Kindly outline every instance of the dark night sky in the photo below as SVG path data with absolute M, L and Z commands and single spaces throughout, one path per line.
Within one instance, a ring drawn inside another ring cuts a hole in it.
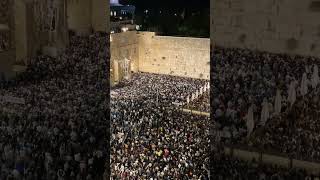
M 140 8 L 148 7 L 149 8 L 156 7 L 161 8 L 159 7 L 164 7 L 171 8 L 169 7 L 177 8 L 175 7 L 189 8 L 189 7 L 198 9 L 199 8 L 209 8 L 210 6 L 210 0 L 120 0 L 120 3 L 125 4 L 131 4 L 136 6 Z
M 136 7 L 135 17 L 136 23 L 142 25 L 142 30 L 147 30 L 155 31 L 159 34 L 164 35 L 184 36 L 203 37 L 209 37 L 210 31 L 210 0 L 119 0 L 119 3 L 125 5 L 130 4 Z M 145 10 L 149 10 L 149 12 L 146 16 Z M 182 14 L 186 15 L 182 19 Z M 158 13 L 163 12 L 160 14 Z

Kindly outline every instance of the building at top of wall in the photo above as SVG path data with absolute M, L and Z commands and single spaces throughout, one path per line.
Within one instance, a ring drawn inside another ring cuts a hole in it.
M 110 3 L 110 15 L 111 27 L 110 29 L 112 33 L 122 32 L 135 30 L 136 28 L 135 21 L 134 23 L 135 15 L 135 6 L 131 5 L 123 5 L 118 2 L 118 0 L 111 0 Z
M 131 5 L 124 5 L 120 4 L 117 0 L 111 0 L 110 5 L 110 9 L 111 21 L 115 21 L 130 20 L 134 20 L 135 10 L 135 6 Z

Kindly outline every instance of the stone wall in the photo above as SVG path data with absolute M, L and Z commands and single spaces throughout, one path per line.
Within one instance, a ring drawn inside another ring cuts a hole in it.
M 130 64 L 131 70 L 135 72 L 139 71 L 139 39 L 137 33 L 132 31 L 128 31 L 128 32 L 112 34 L 111 37 L 111 42 L 110 46 L 111 58 L 111 81 L 113 84 L 113 81 L 118 82 L 124 77 L 124 70 L 122 67 L 123 64 L 125 59 L 126 58 L 130 60 Z
M 117 77 L 117 79 L 121 80 L 122 69 L 121 66 L 125 58 L 129 59 L 131 63 L 130 64 L 131 71 L 136 72 L 138 71 L 145 72 L 163 74 L 186 77 L 209 79 L 210 67 L 209 59 L 210 43 L 209 39 L 183 37 L 156 36 L 153 32 L 142 32 L 128 31 L 130 32 L 111 34 L 111 62 L 115 67 L 111 67 L 114 74 L 112 77 Z M 117 64 L 113 62 L 117 60 Z
M 91 0 L 69 0 L 67 6 L 68 16 L 67 14 L 68 20 L 68 28 L 75 31 L 80 34 L 89 34 L 91 30 L 91 12 L 92 10 L 91 3 L 92 5 Z
M 107 0 L 69 0 L 68 3 L 67 7 L 68 13 L 68 21 L 69 29 L 73 30 L 78 33 L 81 34 L 88 34 L 92 31 L 90 30 L 96 31 L 100 31 L 104 32 L 109 31 L 109 1 Z
M 2 0 L 0 4 L 0 52 L 7 51 L 11 49 L 12 47 L 11 39 L 12 39 L 10 32 L 10 28 L 12 28 L 11 23 L 12 20 L 10 15 L 12 12 L 12 4 L 10 0 Z
M 136 32 L 130 31 L 123 33 L 112 34 L 111 51 L 111 59 L 114 60 L 121 61 L 126 58 L 130 60 L 131 62 L 131 70 L 135 72 L 137 72 L 139 69 L 139 36 L 137 36 Z
M 104 32 L 108 31 L 109 16 L 110 15 L 109 10 L 109 1 L 105 0 L 92 0 L 92 17 L 91 15 L 92 20 L 92 24 L 94 31 L 100 31 Z
M 256 1 L 248 0 L 211 0 L 211 37 L 215 44 L 219 46 L 255 49 L 277 53 L 281 53 L 320 56 L 320 25 L 319 21 L 320 15 L 320 4 L 319 0 L 308 0 L 304 1 L 298 0 L 260 0 Z
M 78 32 L 86 34 L 90 32 L 92 29 L 96 31 L 106 31 L 108 13 L 107 13 L 109 1 L 99 0 L 55 0 L 54 4 L 58 9 L 58 17 L 55 31 L 51 31 L 44 29 L 38 25 L 48 21 L 45 16 L 47 13 L 45 8 L 48 1 L 45 0 L 41 1 L 34 1 L 14 0 L 15 15 L 13 16 L 15 20 L 15 31 L 16 39 L 15 37 L 16 51 L 16 60 L 19 61 L 23 59 L 26 60 L 26 57 L 32 57 L 36 55 L 38 51 L 43 50 L 43 48 L 52 47 L 56 48 L 58 51 L 63 50 L 68 42 L 68 35 L 67 31 L 68 27 Z
M 55 47 L 58 49 L 64 49 L 64 48 L 68 41 L 67 25 L 66 20 L 66 5 L 64 0 L 57 0 L 53 1 L 53 6 L 57 8 L 57 12 L 58 14 L 55 23 L 55 29 L 49 29 L 49 26 L 45 26 L 49 24 L 47 15 L 49 10 L 47 4 L 50 1 L 35 1 L 31 0 L 27 1 L 23 0 L 14 0 L 14 18 L 15 23 L 14 26 L 15 30 L 13 31 L 15 35 L 16 57 L 16 61 L 24 60 L 26 64 L 28 64 L 27 60 L 37 55 L 41 50 L 44 46 L 48 46 Z
M 4 74 L 5 78 L 9 78 L 13 76 L 13 72 L 11 71 L 12 65 L 12 64 L 15 60 L 15 30 L 14 32 L 15 26 L 14 28 L 15 20 L 13 15 L 12 17 L 12 13 L 14 10 L 14 5 L 13 1 L 7 0 L 5 0 L 0 2 L 0 27 L 1 25 L 0 32 L 0 77 L 1 79 Z
M 0 79 L 3 73 L 6 79 L 8 79 L 14 76 L 14 72 L 12 70 L 12 62 L 14 62 L 15 58 L 15 54 L 14 50 L 8 50 L 10 51 L 0 52 Z
M 16 60 L 19 61 L 20 61 L 26 58 L 28 53 L 27 46 L 27 32 L 26 27 L 27 29 L 26 20 L 26 7 L 25 2 L 24 2 L 21 0 L 15 0 L 15 6 L 14 4 L 15 14 L 15 36 L 16 56 Z
M 153 33 L 144 33 L 139 35 L 140 48 L 139 55 L 139 71 L 146 72 L 164 74 L 172 75 L 177 76 L 197 78 L 205 79 L 209 79 L 210 75 L 210 39 L 199 38 L 181 37 L 157 36 Z

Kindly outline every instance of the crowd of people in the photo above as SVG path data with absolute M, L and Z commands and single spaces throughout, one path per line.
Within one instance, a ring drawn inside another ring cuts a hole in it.
M 255 133 L 252 137 L 249 142 L 251 145 L 259 150 L 262 149 L 273 151 L 275 151 L 292 158 L 297 159 L 313 161 L 320 161 L 320 132 L 319 134 L 320 127 L 318 124 L 319 110 L 320 106 L 319 101 L 319 88 L 317 90 L 309 94 L 303 98 L 298 99 L 290 111 L 283 113 L 281 117 L 274 117 L 259 133 Z
M 164 103 L 168 103 L 185 104 L 187 100 L 187 97 L 196 92 L 200 87 L 204 86 L 208 80 L 187 78 L 174 76 L 167 76 L 159 74 L 145 73 L 137 73 L 132 75 L 129 82 L 121 82 L 125 84 L 129 84 L 138 83 L 134 86 L 140 87 L 140 88 L 130 93 L 129 96 L 136 97 L 140 96 L 141 98 L 145 98 L 149 99 L 150 94 L 153 95 L 152 100 L 158 100 Z M 117 92 L 127 94 L 127 89 L 133 86 L 126 86 L 114 92 Z M 144 85 L 147 84 L 148 86 Z
M 217 131 L 226 132 L 221 137 L 224 143 L 238 143 L 255 148 L 259 151 L 274 151 L 288 155 L 292 158 L 320 161 L 320 127 L 317 122 L 320 108 L 317 68 L 320 62 L 317 58 L 274 54 L 240 49 L 215 48 L 211 71 L 213 94 L 211 100 L 209 91 L 185 106 L 186 98 L 208 82 L 203 80 L 147 73 L 134 73 L 130 79 L 124 81 L 122 86 L 111 88 L 110 114 L 106 87 L 109 87 L 108 73 L 109 35 L 95 34 L 88 37 L 71 36 L 69 45 L 64 53 L 55 58 L 42 55 L 31 60 L 26 71 L 14 80 L 1 82 L 0 97 L 9 96 L 24 99 L 24 104 L 0 101 L 0 179 L 86 179 L 102 179 L 106 167 L 108 147 L 111 151 L 111 179 L 136 179 L 140 178 L 183 179 L 227 179 L 299 179 L 312 178 L 304 170 L 290 169 L 261 164 L 256 161 L 246 162 L 221 153 L 213 154 L 213 162 L 209 173 L 209 148 L 211 140 L 209 131 L 213 123 Z M 212 116 L 215 122 L 210 122 L 209 117 L 182 112 L 180 104 L 197 111 L 210 112 L 210 100 L 213 111 Z M 252 110 L 254 123 L 252 132 L 248 130 L 248 109 Z M 105 118 L 111 114 L 111 144 L 108 143 L 108 122 Z M 280 112 L 276 103 L 277 94 L 280 94 Z M 261 117 L 265 109 L 267 109 L 267 119 Z M 294 99 L 290 98 L 293 92 L 288 89 L 294 89 Z
M 214 58 L 211 78 L 212 76 L 214 83 L 213 89 L 214 97 L 211 99 L 213 108 L 215 110 L 214 114 L 218 128 L 228 132 L 228 136 L 236 142 L 243 137 L 247 136 L 250 132 L 248 132 L 246 122 L 249 106 L 253 109 L 254 124 L 255 128 L 263 126 L 275 115 L 277 111 L 275 106 L 275 102 L 277 91 L 280 91 L 281 105 L 281 109 L 279 114 L 290 110 L 293 102 L 288 98 L 290 86 L 295 90 L 295 100 L 306 95 L 301 89 L 300 85 L 304 73 L 308 83 L 306 87 L 309 92 L 316 88 L 311 88 L 311 81 L 315 67 L 317 63 L 316 59 L 311 57 L 292 56 L 286 55 L 272 54 L 264 52 L 259 52 L 243 49 L 226 49 L 217 47 L 214 52 Z M 261 113 L 264 106 L 268 107 L 268 115 L 267 119 L 261 119 Z
M 319 109 L 320 105 L 319 100 L 319 80 L 318 67 L 320 63 L 319 59 L 312 57 L 305 57 L 296 55 L 274 54 L 243 49 L 235 49 L 216 47 L 212 56 L 211 75 L 213 83 L 213 97 L 211 100 L 211 105 L 214 110 L 212 115 L 215 121 L 215 130 L 217 142 L 227 145 L 241 145 L 236 147 L 248 148 L 258 152 L 269 153 L 273 153 L 295 159 L 314 161 L 320 161 L 320 155 L 319 142 L 320 137 L 318 121 Z M 275 168 L 266 164 L 254 163 L 250 163 L 250 168 L 247 162 L 242 161 L 217 153 L 213 161 L 213 173 L 214 179 L 239 179 L 240 176 L 244 179 L 313 179 L 315 177 L 308 176 L 305 170 Z M 251 128 L 248 126 L 249 117 L 253 118 L 253 131 L 248 130 Z
M 70 43 L 64 52 L 55 58 L 42 55 L 32 59 L 25 72 L 19 75 L 16 79 L 2 83 L 0 91 L 0 96 L 8 96 L 24 99 L 24 104 L 15 103 L 7 101 L 0 101 L 0 179 L 25 179 L 29 180 L 40 179 L 60 179 L 102 179 L 105 172 L 109 145 L 107 140 L 108 132 L 108 100 L 106 90 L 109 84 L 107 76 L 109 53 L 109 34 L 97 33 L 90 36 L 82 37 L 76 36 L 70 37 Z
M 121 87 L 116 87 L 111 90 L 111 129 L 112 133 L 111 146 L 111 179 L 208 179 L 209 147 L 209 129 L 210 123 L 208 117 L 183 112 L 180 107 L 171 102 L 178 103 L 185 100 L 187 96 L 195 91 L 199 86 L 203 86 L 206 81 L 187 78 L 176 77 L 167 75 L 162 75 L 143 73 L 134 73 L 131 79 L 125 81 Z

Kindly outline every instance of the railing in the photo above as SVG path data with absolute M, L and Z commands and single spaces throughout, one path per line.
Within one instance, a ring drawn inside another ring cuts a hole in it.
M 253 149 L 249 150 L 248 150 L 247 146 L 246 148 L 241 148 L 233 146 L 225 146 L 224 151 L 225 154 L 236 157 L 242 160 L 249 161 L 253 160 L 254 159 L 260 163 L 277 165 L 288 168 L 299 168 L 304 169 L 310 174 L 318 175 L 320 172 L 320 163 L 307 161 L 296 159 L 281 155 L 278 154 L 280 153 L 271 153 L 255 151 Z
M 192 114 L 203 115 L 209 117 L 210 117 L 210 113 L 206 112 L 205 112 L 194 110 L 190 109 L 192 110 L 188 109 L 184 109 L 183 107 L 182 111 L 185 112 L 190 112 Z

